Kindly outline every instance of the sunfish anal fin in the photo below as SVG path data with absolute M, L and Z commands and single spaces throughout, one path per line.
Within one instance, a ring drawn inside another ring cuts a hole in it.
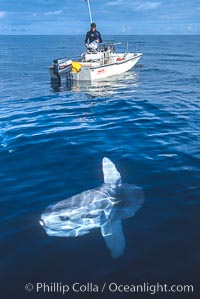
M 107 246 L 110 250 L 113 258 L 118 258 L 123 254 L 126 244 L 125 237 L 123 232 L 122 223 L 121 221 L 111 221 L 113 222 L 108 222 L 101 227 L 101 231 L 102 235 L 104 238 Z

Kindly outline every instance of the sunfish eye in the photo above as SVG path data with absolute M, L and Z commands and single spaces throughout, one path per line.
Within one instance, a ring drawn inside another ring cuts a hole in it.
M 60 220 L 65 221 L 71 220 L 70 219 L 70 217 L 69 216 L 61 215 L 60 218 Z

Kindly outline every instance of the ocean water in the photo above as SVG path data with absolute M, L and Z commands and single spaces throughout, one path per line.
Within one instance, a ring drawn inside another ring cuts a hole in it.
M 1 260 L 0 264 L 1 298 L 66 298 L 91 296 L 93 298 L 150 298 L 154 296 L 149 293 L 114 292 L 96 293 L 45 293 L 25 290 L 25 284 L 32 283 L 35 289 L 36 282 L 49 284 L 54 282 L 67 284 L 92 282 L 98 284 L 113 282 L 120 284 L 194 284 L 194 293 L 158 294 L 155 298 L 200 298 L 200 247 L 199 232 L 200 190 L 199 185 L 200 147 L 200 36 L 128 36 L 106 37 L 122 42 L 121 49 L 127 40 L 131 51 L 138 50 L 144 54 L 139 63 L 143 65 L 117 77 L 91 84 L 67 86 L 64 81 L 59 89 L 51 85 L 47 68 L 53 59 L 65 56 L 76 58 L 84 50 L 83 43 L 84 37 L 56 36 L 0 36 L 0 194 Z M 116 165 L 122 176 L 124 182 L 140 186 L 144 192 L 145 202 L 135 216 L 124 221 L 123 226 L 126 239 L 126 248 L 123 255 L 117 260 L 112 259 L 98 228 L 86 235 L 76 238 L 56 238 L 47 236 L 39 223 L 40 216 L 46 206 L 102 184 L 103 178 L 101 163 L 104 156 L 109 157 Z

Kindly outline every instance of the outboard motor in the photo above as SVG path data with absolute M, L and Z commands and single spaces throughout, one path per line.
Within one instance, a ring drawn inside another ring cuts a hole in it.
M 53 68 L 54 74 L 59 75 L 59 63 L 57 59 L 55 60 L 53 60 Z

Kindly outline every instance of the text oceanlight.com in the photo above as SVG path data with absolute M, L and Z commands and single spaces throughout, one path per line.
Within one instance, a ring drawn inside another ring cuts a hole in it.
M 28 293 L 33 291 L 37 293 L 59 293 L 64 295 L 70 292 L 77 293 L 102 293 L 106 292 L 113 293 L 148 293 L 152 295 L 159 293 L 194 293 L 194 285 L 181 285 L 183 284 L 176 285 L 162 284 L 158 283 L 152 284 L 147 282 L 140 284 L 120 284 L 113 282 L 107 283 L 97 284 L 90 282 L 83 284 L 76 282 L 72 284 L 66 284 L 58 282 L 44 283 L 46 282 L 38 282 L 34 284 L 30 283 L 25 284 L 25 289 Z

